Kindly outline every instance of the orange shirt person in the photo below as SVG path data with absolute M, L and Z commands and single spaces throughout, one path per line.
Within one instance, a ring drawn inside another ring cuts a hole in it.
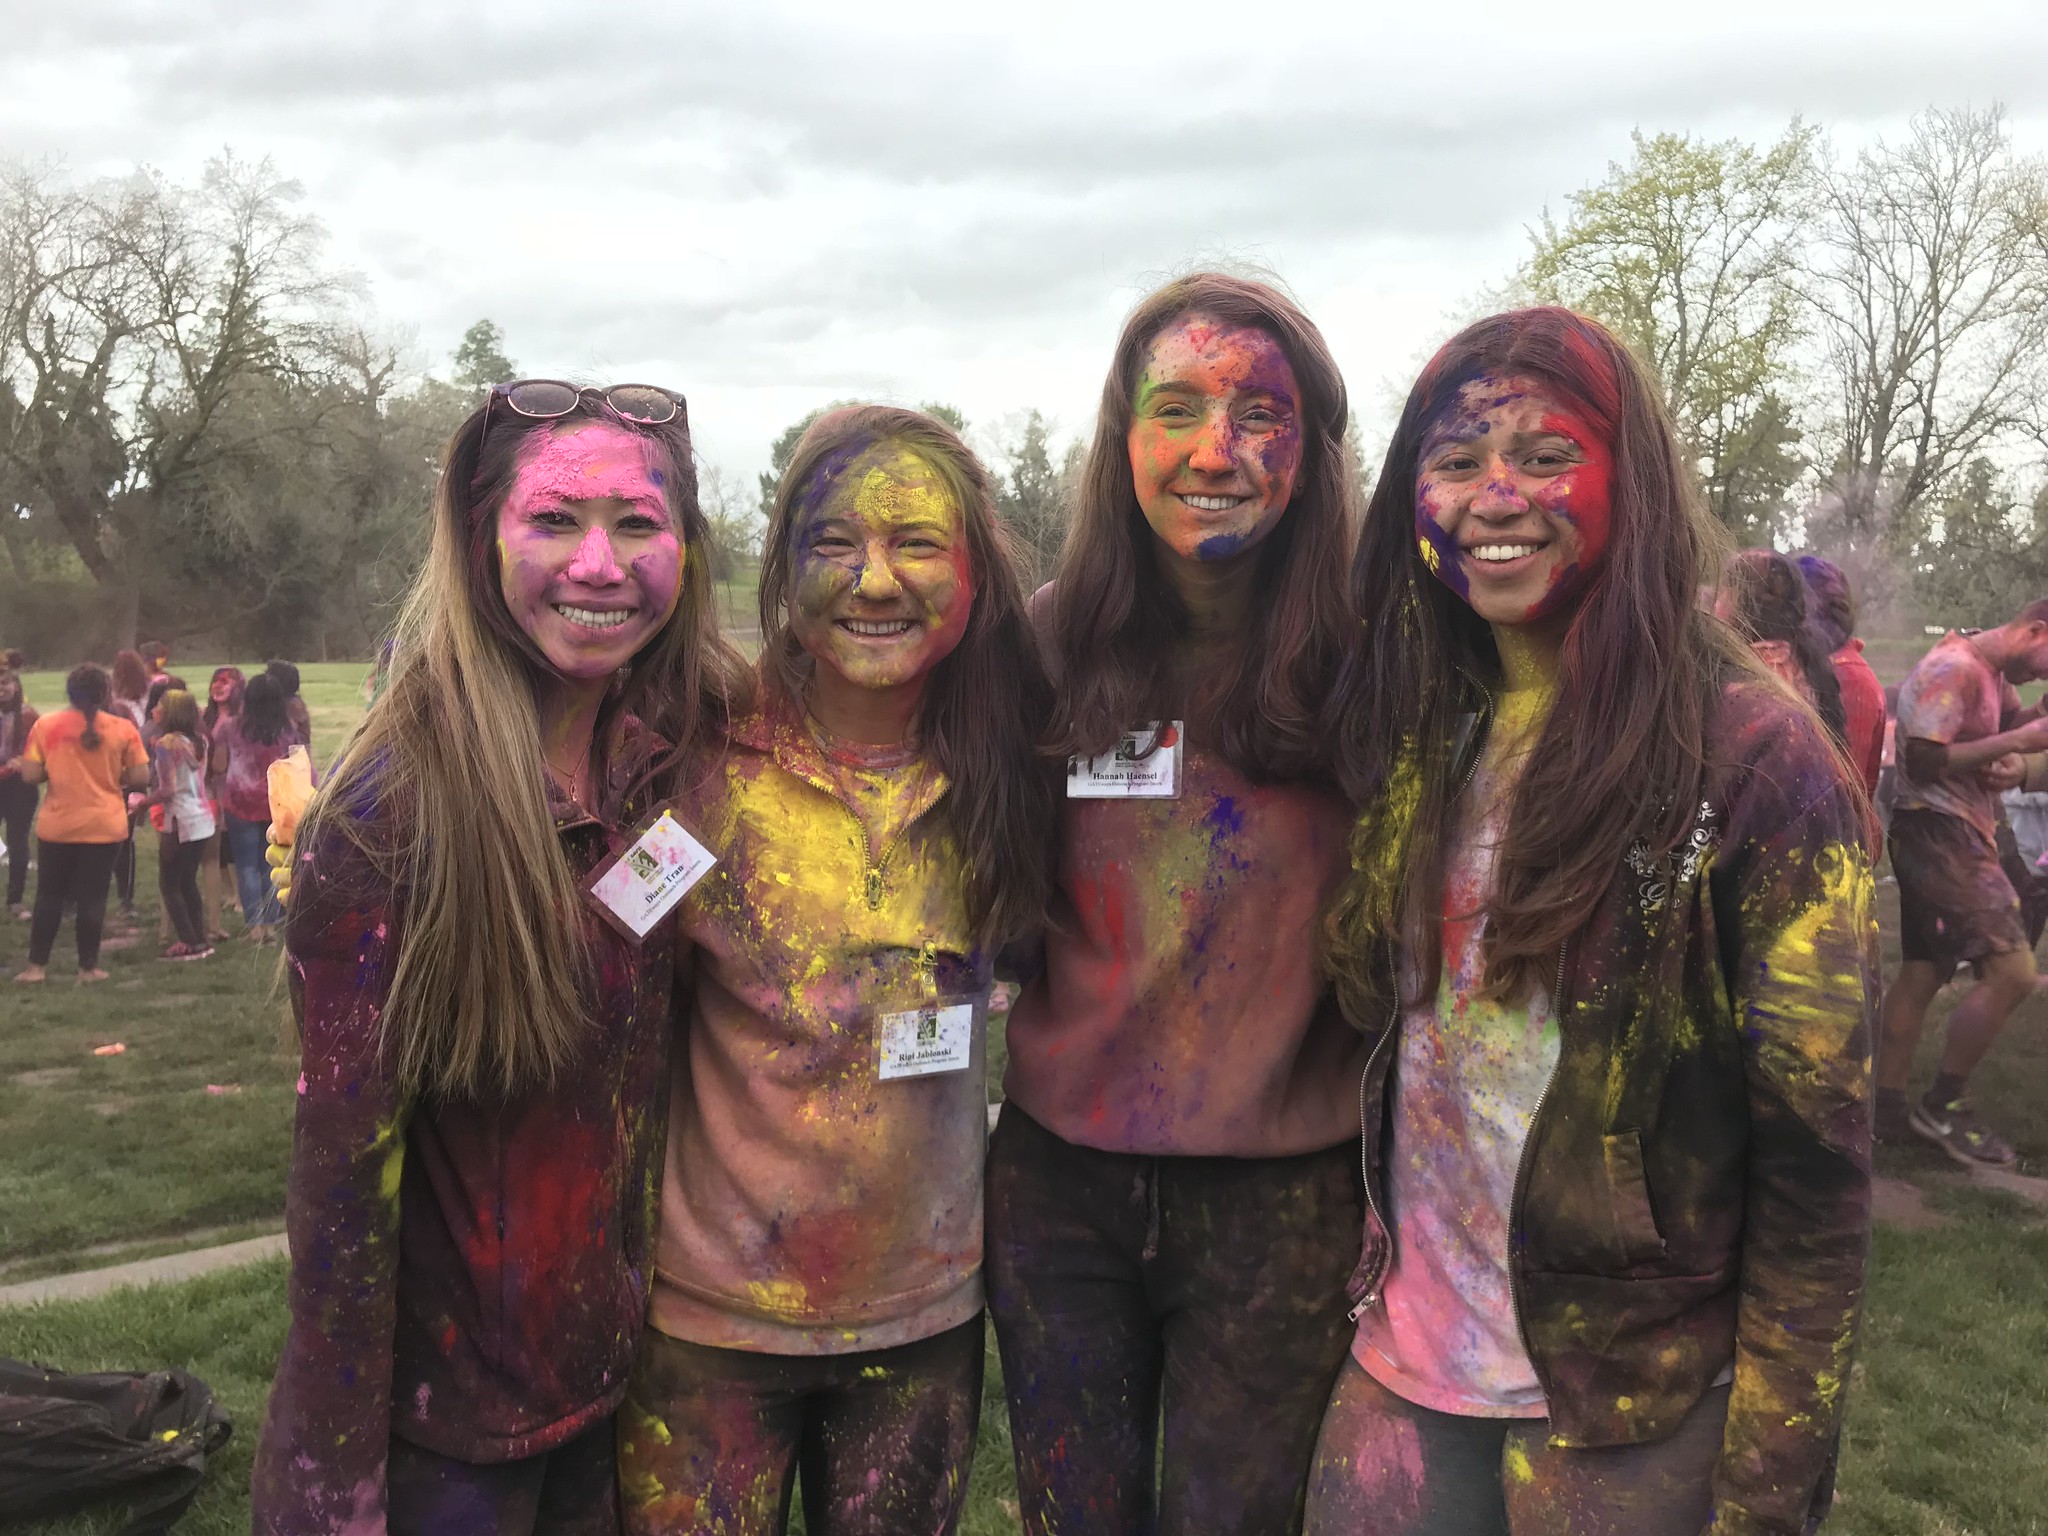
M 17 770 L 24 783 L 47 783 L 48 789 L 36 820 L 38 881 L 31 928 L 29 964 L 14 977 L 17 983 L 42 983 L 66 905 L 75 902 L 78 980 L 91 983 L 107 977 L 98 964 L 107 895 L 117 853 L 128 837 L 125 791 L 147 788 L 150 767 L 138 728 L 122 714 L 108 711 L 113 686 L 106 670 L 88 663 L 71 671 L 65 686 L 72 707 L 39 719 L 30 733 Z

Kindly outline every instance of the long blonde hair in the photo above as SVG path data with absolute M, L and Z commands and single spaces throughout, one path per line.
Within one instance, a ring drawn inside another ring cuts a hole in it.
M 514 1093 L 546 1082 L 575 1053 L 588 1029 L 581 895 L 550 814 L 534 688 L 547 663 L 503 603 L 498 567 L 496 512 L 511 487 L 525 438 L 576 418 L 536 423 L 487 404 L 464 422 L 449 443 L 434 501 L 431 549 L 399 618 L 388 684 L 336 764 L 299 834 L 304 848 L 336 836 L 360 850 L 395 891 L 397 946 L 382 1022 L 384 1045 L 408 1088 L 463 1097 Z M 600 711 L 595 735 L 609 772 L 620 752 L 635 752 L 627 798 L 666 793 L 678 763 L 697 757 L 748 698 L 748 669 L 719 633 L 711 599 L 708 528 L 700 509 L 687 427 L 680 418 L 649 433 L 664 458 L 664 492 L 684 542 L 683 592 L 670 619 L 636 656 Z M 671 749 L 657 754 L 625 741 L 627 718 L 637 718 Z M 293 908 L 312 897 L 301 880 L 292 889 Z

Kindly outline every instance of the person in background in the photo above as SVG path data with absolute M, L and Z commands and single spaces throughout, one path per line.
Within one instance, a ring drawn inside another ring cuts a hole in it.
M 1839 744 L 1844 739 L 1845 719 L 1840 688 L 1822 636 L 1810 623 L 1806 585 L 1797 568 L 1787 556 L 1767 548 L 1738 551 L 1724 566 L 1713 613 L 1736 628 L 1767 668 L 1814 708 Z
M 232 857 L 224 826 L 224 775 L 213 770 L 212 742 L 223 720 L 232 720 L 240 713 L 246 682 L 243 672 L 235 666 L 224 666 L 213 672 L 202 717 L 202 736 L 207 752 L 208 769 L 206 787 L 216 817 L 216 832 L 201 860 L 202 895 L 208 922 L 208 941 L 222 941 L 228 936 L 223 925 L 228 903 L 235 899 Z
M 1899 885 L 1902 964 L 1884 1000 L 1877 1078 L 1876 1134 L 1888 1142 L 1918 1135 L 1964 1165 L 2003 1168 L 2018 1161 L 2012 1145 L 1977 1114 L 1966 1098 L 1967 1080 L 2034 985 L 2037 970 L 2018 896 L 1999 851 L 2001 792 L 2022 785 L 2026 754 L 2048 749 L 2048 722 L 2040 705 L 2022 708 L 2015 685 L 2048 676 L 2048 600 L 2038 600 L 1998 629 L 1950 632 L 1921 659 L 1901 688 L 1896 725 L 1897 771 L 1889 831 L 1891 863 Z M 1978 979 L 1951 1014 L 1937 1078 L 1917 1104 L 1908 1102 L 1907 1089 L 1927 1010 L 1941 987 L 1967 962 Z
M 146 667 L 149 680 L 153 682 L 167 675 L 172 648 L 165 642 L 158 640 L 144 640 L 137 643 L 136 650 Z
M 151 680 L 144 699 L 142 733 L 145 746 L 152 754 L 154 783 L 154 754 L 160 730 L 158 711 L 161 700 L 169 691 L 187 689 L 184 680 L 174 675 L 162 675 Z M 165 827 L 165 807 L 161 801 L 131 796 L 131 818 L 137 822 L 145 816 L 161 842 Z M 176 942 L 177 929 L 169 905 L 160 899 L 158 905 L 158 936 L 160 946 L 167 948 Z M 163 890 L 163 869 L 159 866 L 159 896 Z M 205 765 L 204 749 L 202 744 L 201 767 Z
M 39 796 L 37 786 L 21 776 L 20 757 L 39 714 L 27 701 L 17 667 L 0 662 L 0 837 L 6 842 L 8 865 L 5 906 L 19 920 L 27 920 L 31 914 L 24 902 L 28 869 L 31 861 L 31 829 Z
M 285 757 L 294 745 L 307 745 L 289 723 L 285 696 L 268 673 L 249 679 L 239 716 L 222 719 L 211 744 L 209 772 L 222 780 L 225 829 L 233 861 L 245 928 L 243 937 L 256 944 L 269 944 L 282 915 L 271 885 L 265 851 L 270 814 L 267 775 L 270 764 Z
M 161 958 L 174 961 L 197 960 L 212 956 L 198 884 L 199 864 L 215 833 L 215 815 L 204 790 L 207 756 L 200 730 L 198 705 L 191 693 L 181 688 L 165 689 L 151 711 L 153 786 L 145 803 L 161 815 L 159 830 L 159 893 L 176 938 L 164 947 Z
M 107 977 L 98 965 L 108 888 L 117 852 L 130 831 L 125 794 L 147 788 L 150 768 L 140 733 L 125 713 L 111 710 L 111 682 L 105 669 L 86 663 L 67 675 L 66 690 L 71 707 L 40 718 L 30 732 L 16 771 L 29 783 L 48 783 L 35 828 L 38 873 L 27 966 L 14 977 L 17 983 L 42 983 L 66 905 L 74 902 L 79 982 L 98 982 Z
M 1883 687 L 1863 653 L 1863 641 L 1854 635 L 1858 609 L 1847 577 L 1840 567 L 1818 555 L 1800 555 L 1797 564 L 1809 594 L 1808 619 L 1828 649 L 1839 686 L 1844 717 L 1843 742 L 1868 794 L 1876 796 L 1882 764 L 1887 717 Z
M 300 694 L 301 680 L 299 670 L 293 663 L 274 659 L 266 665 L 265 673 L 277 686 L 284 697 L 287 718 L 300 741 L 310 747 L 312 740 L 312 730 L 309 708 Z
M 125 649 L 117 652 L 111 674 L 111 707 L 126 716 L 141 735 L 148 729 L 147 696 L 152 678 L 152 665 L 138 649 Z M 135 848 L 132 823 L 138 808 L 130 803 L 131 828 L 116 855 L 113 878 L 117 907 L 117 930 L 133 930 L 137 923 L 134 902 L 136 879 Z M 125 935 L 112 941 L 112 947 L 120 948 L 134 941 Z

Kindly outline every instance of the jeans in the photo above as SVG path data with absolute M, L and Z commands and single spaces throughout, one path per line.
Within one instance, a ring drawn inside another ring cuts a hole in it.
M 38 786 L 24 782 L 17 777 L 0 778 L 0 837 L 7 845 L 8 869 L 5 906 L 14 907 L 23 903 L 31 854 L 30 836 L 39 797 Z
M 1353 1332 L 1344 1286 L 1358 1258 L 1364 1191 L 1356 1141 L 1302 1155 L 1265 1158 L 1143 1156 L 1100 1151 L 1068 1143 L 1008 1103 L 991 1138 L 987 1192 L 987 1280 L 1010 1408 L 1024 1529 L 1034 1536 L 1279 1536 L 1300 1530 L 1304 1493 L 1324 1409 Z
M 1587 1449 L 1549 1446 L 1547 1419 L 1482 1418 L 1440 1413 L 1405 1401 L 1347 1358 L 1323 1427 L 1308 1501 L 1307 1536 L 1698 1536 L 1710 1518 L 1712 1472 L 1720 1455 L 1730 1388 L 1713 1387 L 1668 1438 L 1657 1442 Z
M 234 865 L 238 892 L 245 926 L 276 925 L 282 921 L 283 914 L 271 883 L 265 856 L 268 822 L 247 820 L 227 812 L 225 816 L 226 833 Z
M 175 832 L 166 830 L 159 838 L 159 892 L 179 942 L 192 947 L 203 947 L 206 942 L 206 918 L 199 892 L 198 874 L 201 861 L 210 846 L 211 839 L 181 842 Z
M 615 1536 L 619 1529 L 614 1420 L 609 1416 L 552 1451 L 510 1462 L 481 1464 L 456 1460 L 392 1437 L 385 1478 L 388 1513 L 384 1526 L 389 1536 Z
M 974 1449 L 984 1368 L 984 1324 L 979 1314 L 969 1322 L 906 1345 L 834 1355 L 777 1355 L 693 1344 L 647 1329 L 625 1404 L 620 1409 L 620 1472 L 626 1529 L 635 1536 L 677 1536 L 714 1531 L 723 1536 L 783 1536 L 797 1472 L 801 1467 L 806 1531 L 812 1536 L 948 1536 L 961 1519 Z
M 40 967 L 48 964 L 67 903 L 76 903 L 76 945 L 80 972 L 95 970 L 98 965 L 109 885 L 121 843 L 59 843 L 37 838 L 38 875 L 29 946 L 29 964 Z

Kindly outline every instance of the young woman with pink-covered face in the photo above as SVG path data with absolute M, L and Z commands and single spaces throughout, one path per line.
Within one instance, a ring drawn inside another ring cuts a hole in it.
M 1346 1013 L 1371 1044 L 1358 1094 L 1367 1220 L 1348 1293 L 1356 1332 L 1324 1417 L 1306 1508 L 1308 1536 L 1663 1536 L 1812 1530 L 1826 1512 L 1867 1246 L 1870 1007 L 1876 991 L 1866 804 L 1821 727 L 1695 599 L 1712 544 L 1655 381 L 1613 336 L 1589 319 L 1547 307 L 1492 316 L 1448 341 L 1412 388 L 1369 505 L 1352 585 L 1362 627 L 1335 695 L 1331 728 L 1346 786 L 1359 809 L 1324 948 Z
M 1320 333 L 1292 299 L 1267 284 L 1209 272 L 1171 282 L 1138 306 L 1118 340 L 1057 576 L 1032 602 L 1056 697 L 1050 750 L 1073 765 L 1056 832 L 1059 868 L 1044 965 L 1010 1015 L 1005 1101 L 990 1153 L 988 1275 L 1015 1440 L 1026 1531 L 1280 1533 L 1296 1527 L 1317 1424 L 1345 1342 L 1343 1283 L 1359 1218 L 1354 1090 L 1364 1051 L 1326 999 L 1311 945 L 1316 916 L 1339 875 L 1347 810 L 1326 772 L 1320 716 L 1351 621 L 1341 587 L 1355 518 L 1344 385 Z
M 716 632 L 687 428 L 678 398 L 638 385 L 599 391 L 537 381 L 498 388 L 452 439 L 435 500 L 433 546 L 400 625 L 389 681 L 298 828 L 289 883 L 288 963 L 303 1052 L 287 1216 L 292 1243 L 291 1322 L 256 1460 L 254 1526 L 261 1533 L 614 1533 L 619 1523 L 614 1424 L 645 1314 L 661 1160 L 675 947 L 665 928 L 638 945 L 600 917 L 590 883 L 680 783 L 715 758 L 727 716 L 750 695 L 744 667 Z

